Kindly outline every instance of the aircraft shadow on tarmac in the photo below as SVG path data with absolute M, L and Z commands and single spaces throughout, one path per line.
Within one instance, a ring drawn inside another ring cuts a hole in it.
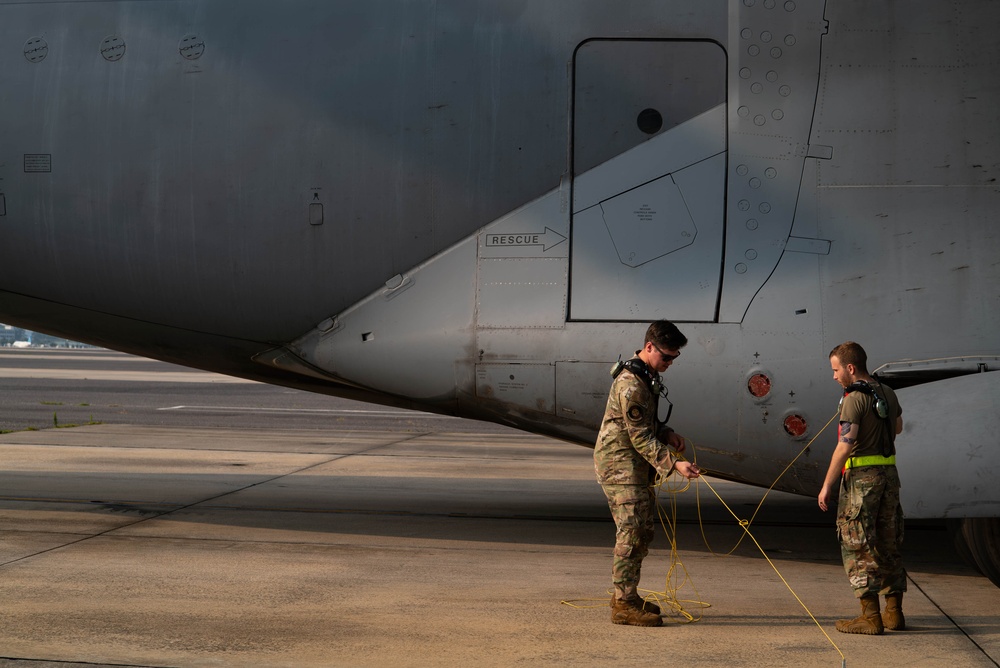
M 187 523 L 200 538 L 212 536 L 222 540 L 238 534 L 233 529 L 274 530 L 307 536 L 308 542 L 336 542 L 336 534 L 419 541 L 474 541 L 559 547 L 612 548 L 615 528 L 597 482 L 574 480 L 313 475 L 305 473 L 268 480 L 254 474 L 158 474 L 147 471 L 126 478 L 118 474 L 47 474 L 0 471 L 7 493 L 0 503 L 0 509 L 42 511 L 50 510 L 78 514 L 81 526 L 101 516 L 131 530 L 152 531 L 158 522 L 171 522 L 171 536 L 184 536 Z M 811 498 L 771 493 L 748 528 L 771 560 L 840 563 L 833 513 L 820 513 Z M 678 551 L 764 559 L 760 551 L 731 515 L 708 489 L 701 485 L 696 496 L 692 488 L 676 496 L 676 538 Z M 909 567 L 940 574 L 979 576 L 960 559 L 944 523 L 938 520 L 909 520 L 903 557 Z M 744 519 L 752 518 L 764 490 L 742 487 L 737 501 L 726 501 Z M 668 550 L 670 542 L 658 526 L 653 550 Z M 660 492 L 660 502 L 667 518 L 671 517 L 670 494 Z

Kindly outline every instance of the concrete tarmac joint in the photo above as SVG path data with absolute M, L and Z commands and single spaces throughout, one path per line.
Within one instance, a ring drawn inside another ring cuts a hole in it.
M 842 651 L 848 666 L 997 666 L 1000 659 L 1000 591 L 958 561 L 942 529 L 927 523 L 909 526 L 904 555 L 912 580 L 904 601 L 908 630 L 877 637 L 843 635 L 834 630 L 835 619 L 856 616 L 858 609 L 840 562 L 831 516 L 818 512 L 812 499 L 771 492 L 750 530 L 822 628 L 816 625 L 749 539 L 725 557 L 743 532 L 709 491 L 700 488 L 703 540 L 694 487 L 678 495 L 676 540 L 686 582 L 678 592 L 701 621 L 650 629 L 612 625 L 608 601 L 614 527 L 593 472 L 590 450 L 531 435 L 321 431 L 139 428 L 122 424 L 0 434 L 0 666 L 276 666 L 609 665 L 626 646 L 631 657 L 689 665 L 840 666 Z M 645 564 L 642 587 L 666 591 L 670 558 L 669 541 L 660 533 Z M 764 491 L 711 479 L 730 507 L 749 518 Z M 559 603 L 563 599 L 592 599 L 576 609 Z

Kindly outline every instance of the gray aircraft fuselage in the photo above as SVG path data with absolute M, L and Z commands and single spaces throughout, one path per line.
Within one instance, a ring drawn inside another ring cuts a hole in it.
M 337 395 L 500 422 L 592 445 L 606 401 L 611 363 L 638 348 L 650 320 L 676 321 L 691 341 L 667 375 L 675 429 L 689 438 L 699 463 L 721 477 L 768 486 L 817 434 L 821 434 L 776 486 L 802 495 L 818 492 L 835 442 L 838 391 L 827 356 L 835 344 L 856 339 L 901 399 L 905 428 L 898 440 L 905 509 L 910 517 L 993 518 L 1000 516 L 1000 296 L 1000 132 L 997 128 L 1000 5 L 983 0 L 904 5 L 856 0 L 639 0 L 271 1 L 232 0 L 0 2 L 0 321 L 203 369 Z

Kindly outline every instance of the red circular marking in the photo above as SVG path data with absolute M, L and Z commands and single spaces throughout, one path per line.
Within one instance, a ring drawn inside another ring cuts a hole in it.
M 753 396 L 758 398 L 766 396 L 771 391 L 771 381 L 766 375 L 759 373 L 751 377 L 748 382 L 748 387 L 749 391 Z
M 802 416 L 795 414 L 786 417 L 783 424 L 785 430 L 790 436 L 799 437 L 805 434 L 808 428 L 807 422 Z

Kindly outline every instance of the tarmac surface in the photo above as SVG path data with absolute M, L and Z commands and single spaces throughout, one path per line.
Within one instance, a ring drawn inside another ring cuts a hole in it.
M 941 524 L 910 522 L 904 550 L 910 585 L 904 601 L 908 630 L 875 637 L 839 634 L 833 623 L 859 611 L 842 570 L 831 514 L 820 513 L 814 499 L 772 492 L 753 515 L 765 491 L 709 478 L 686 489 L 671 480 L 659 496 L 674 529 L 659 533 L 644 566 L 642 586 L 667 601 L 677 598 L 686 614 L 670 610 L 661 629 L 611 625 L 608 595 L 614 528 L 587 449 L 491 425 L 382 408 L 220 377 L 106 351 L 0 351 L 0 428 L 0 439 L 0 666 L 297 666 L 606 665 L 628 661 L 693 665 L 798 666 L 999 666 L 1000 657 L 1000 590 L 961 562 Z M 749 526 L 750 539 L 710 489 L 709 484 Z

